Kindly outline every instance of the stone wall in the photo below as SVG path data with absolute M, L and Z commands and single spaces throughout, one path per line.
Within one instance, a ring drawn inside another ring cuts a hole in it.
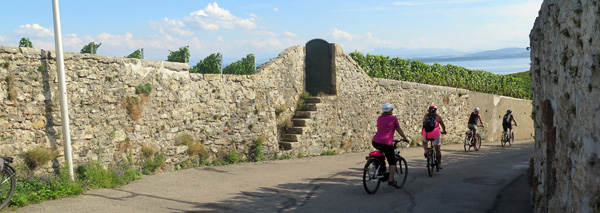
M 533 110 L 535 125 L 535 155 L 533 160 L 532 197 L 537 212 L 600 212 L 600 165 L 599 161 L 600 147 L 600 107 L 598 103 L 600 96 L 600 4 L 597 0 L 587 1 L 569 1 L 545 0 L 530 35 L 532 54 Z
M 500 118 L 508 107 L 512 107 L 520 125 L 516 132 L 517 138 L 531 138 L 530 101 L 472 92 L 466 90 L 371 78 L 345 53 L 339 45 L 334 44 L 335 54 L 335 85 L 337 94 L 323 97 L 305 134 L 292 150 L 279 150 L 280 128 L 294 116 L 299 96 L 304 91 L 304 69 L 305 49 L 301 46 L 289 47 L 276 58 L 263 65 L 252 75 L 190 74 L 188 64 L 100 56 L 87 54 L 65 53 L 65 62 L 70 112 L 73 150 L 75 164 L 97 159 L 106 164 L 125 159 L 130 155 L 135 159 L 141 159 L 143 145 L 166 153 L 168 170 L 189 158 L 186 152 L 187 147 L 176 141 L 179 136 L 186 134 L 199 141 L 205 146 L 213 160 L 232 150 L 239 152 L 242 158 L 252 159 L 256 139 L 263 138 L 267 157 L 320 155 L 324 151 L 345 152 L 371 149 L 371 138 L 376 130 L 375 122 L 383 103 L 390 102 L 396 106 L 394 113 L 400 118 L 401 126 L 410 138 L 418 138 L 422 118 L 429 104 L 437 104 L 450 132 L 442 138 L 445 144 L 463 140 L 468 115 L 476 105 L 482 108 L 489 138 L 499 138 L 501 130 Z M 55 59 L 55 53 L 50 51 L 0 46 L 0 63 L 9 61 L 10 67 L 0 67 L 0 77 L 14 76 L 12 82 L 0 81 L 0 137 L 1 141 L 0 154 L 17 157 L 17 162 L 22 163 L 25 158 L 23 153 L 36 147 L 63 150 Z M 143 106 L 143 112 L 137 121 L 126 108 L 132 97 L 137 97 Z M 154 88 L 148 97 L 136 94 L 135 87 L 148 83 Z M 9 100 L 8 91 L 16 92 L 16 100 Z M 56 162 L 65 162 L 61 155 Z M 52 169 L 49 163 L 43 168 Z
M 501 120 L 507 109 L 511 108 L 519 125 L 515 131 L 515 139 L 531 139 L 533 135 L 533 121 L 531 117 L 531 101 L 481 93 L 460 89 L 383 79 L 371 79 L 336 43 L 335 47 L 336 81 L 337 96 L 325 96 L 321 98 L 321 103 L 317 104 L 317 111 L 312 117 L 315 122 L 311 122 L 303 136 L 302 145 L 297 149 L 302 155 L 319 154 L 326 150 L 333 150 L 339 153 L 360 150 L 371 149 L 371 140 L 376 131 L 376 121 L 381 112 L 380 106 L 387 102 L 394 104 L 395 108 L 393 113 L 399 118 L 401 127 L 409 139 L 420 142 L 420 133 L 422 121 L 430 104 L 438 105 L 438 112 L 444 119 L 448 134 L 442 136 L 443 143 L 458 143 L 464 140 L 464 132 L 468 130 L 467 125 L 468 117 L 476 106 L 481 108 L 483 122 L 487 127 L 483 135 L 488 136 L 486 142 L 498 146 L 502 131 Z

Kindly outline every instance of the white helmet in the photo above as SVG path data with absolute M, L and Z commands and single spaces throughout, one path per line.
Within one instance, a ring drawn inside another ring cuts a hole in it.
M 476 112 L 478 112 L 480 110 L 479 107 L 475 107 L 474 110 Z
M 390 103 L 386 103 L 382 105 L 382 111 L 385 112 L 391 112 L 393 110 L 394 106 Z

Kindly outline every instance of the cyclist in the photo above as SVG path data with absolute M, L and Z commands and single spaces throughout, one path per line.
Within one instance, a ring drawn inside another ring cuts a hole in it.
M 475 107 L 474 110 L 470 115 L 468 123 L 468 128 L 473 131 L 473 139 L 474 143 L 473 145 L 475 150 L 478 151 L 478 149 L 476 145 L 477 143 L 477 119 L 480 122 L 482 127 L 485 127 L 482 121 L 480 113 L 479 114 L 480 109 L 477 107 Z
M 506 114 L 504 116 L 502 125 L 503 127 L 503 135 L 506 131 L 507 133 L 507 129 L 510 129 L 509 137 L 510 136 L 513 134 L 513 130 L 512 123 L 514 120 L 515 126 L 518 126 L 516 120 L 515 120 L 513 115 L 512 114 L 512 110 L 510 109 L 508 109 Z
M 442 117 L 437 114 L 437 106 L 431 105 L 428 109 L 428 113 L 424 116 L 423 121 L 422 138 L 423 142 L 422 145 L 425 152 L 425 157 L 427 157 L 427 147 L 428 139 L 434 139 L 432 142 L 434 146 L 436 153 L 436 163 L 438 168 L 442 170 L 441 161 L 441 157 L 442 157 L 440 148 L 441 144 L 441 134 L 446 134 L 446 128 L 443 121 Z M 440 132 L 439 126 L 444 130 Z
M 397 187 L 397 181 L 394 180 L 394 172 L 391 172 L 396 170 L 396 162 L 393 144 L 394 131 L 401 135 L 404 140 L 408 140 L 400 127 L 398 120 L 396 116 L 392 115 L 393 107 L 392 103 L 387 103 L 382 105 L 382 114 L 378 117 L 377 122 L 377 131 L 372 140 L 373 147 L 383 152 L 388 162 L 389 166 L 389 176 L 388 185 L 392 186 Z

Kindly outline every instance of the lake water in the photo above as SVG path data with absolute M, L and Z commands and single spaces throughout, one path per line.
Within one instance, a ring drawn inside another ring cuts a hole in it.
M 438 61 L 437 63 L 443 65 L 450 64 L 463 67 L 474 70 L 476 69 L 480 70 L 484 70 L 492 73 L 506 75 L 504 74 L 509 74 L 526 71 L 530 70 L 530 58 L 512 58 L 508 59 L 500 59 L 482 60 L 460 61 Z M 432 65 L 435 62 L 426 62 L 426 64 Z

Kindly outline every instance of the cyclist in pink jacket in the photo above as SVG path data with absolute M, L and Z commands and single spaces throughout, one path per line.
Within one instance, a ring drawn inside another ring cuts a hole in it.
M 434 139 L 432 143 L 433 143 L 436 153 L 437 167 L 442 170 L 441 161 L 441 157 L 442 157 L 440 148 L 441 144 L 441 134 L 446 134 L 446 129 L 442 117 L 437 114 L 437 106 L 431 105 L 428 110 L 428 114 L 424 115 L 423 121 L 422 138 L 423 142 L 422 145 L 426 155 L 427 153 L 428 139 Z M 440 131 L 439 125 L 444 130 Z
M 408 141 L 404 133 L 400 127 L 398 120 L 396 116 L 392 115 L 393 107 L 392 103 L 387 103 L 382 106 L 383 113 L 378 117 L 377 122 L 377 132 L 372 139 L 372 143 L 373 147 L 383 152 L 388 162 L 389 166 L 389 180 L 388 185 L 392 186 L 397 187 L 397 181 L 394 180 L 394 172 L 392 172 L 396 170 L 396 161 L 393 144 L 394 132 L 395 130 L 403 139 Z

